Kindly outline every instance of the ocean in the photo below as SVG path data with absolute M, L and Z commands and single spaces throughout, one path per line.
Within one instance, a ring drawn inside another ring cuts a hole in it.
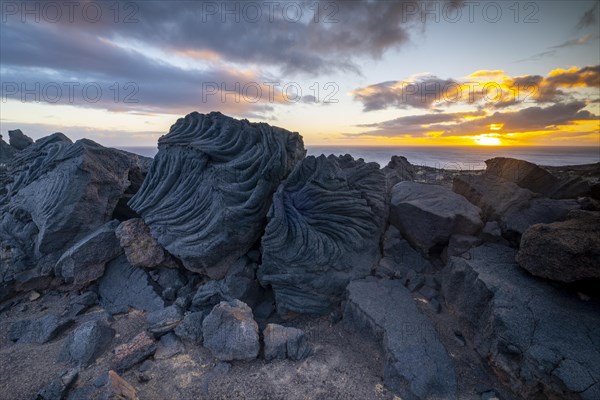
M 600 147 L 495 147 L 394 147 L 354 147 L 332 146 L 307 146 L 307 154 L 317 156 L 321 154 L 330 155 L 350 154 L 355 158 L 362 158 L 368 162 L 376 162 L 382 167 L 388 163 L 393 155 L 405 156 L 412 165 L 428 166 L 441 169 L 470 170 L 485 169 L 485 160 L 495 157 L 510 157 L 529 161 L 539 165 L 558 166 L 596 163 L 600 162 Z M 157 152 L 156 147 L 118 147 L 121 149 L 152 158 Z

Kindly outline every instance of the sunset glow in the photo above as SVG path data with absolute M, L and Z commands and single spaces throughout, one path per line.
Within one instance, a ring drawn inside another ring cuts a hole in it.
M 402 6 L 393 2 L 339 2 L 336 16 L 330 20 L 307 12 L 299 22 L 278 14 L 256 21 L 244 15 L 206 15 L 191 2 L 174 2 L 154 8 L 144 2 L 136 3 L 135 23 L 116 23 L 111 20 L 93 24 L 76 14 L 76 21 L 29 21 L 17 11 L 4 16 L 0 28 L 2 93 L 0 131 L 19 128 L 35 139 L 58 130 L 68 132 L 73 138 L 87 137 L 108 145 L 154 146 L 158 138 L 180 117 L 192 111 L 220 111 L 234 117 L 270 123 L 301 133 L 307 145 L 408 146 L 600 146 L 600 51 L 598 29 L 600 14 L 596 1 L 540 2 L 535 23 L 524 23 L 508 7 L 500 20 L 492 24 L 484 14 L 451 22 L 440 16 L 403 15 Z M 375 30 L 370 22 L 377 15 L 387 17 Z

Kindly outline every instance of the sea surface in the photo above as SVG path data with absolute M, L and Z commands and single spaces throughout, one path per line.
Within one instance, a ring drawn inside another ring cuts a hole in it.
M 479 147 L 357 147 L 329 146 L 307 146 L 307 154 L 317 156 L 322 154 L 329 155 L 349 154 L 356 158 L 362 158 L 368 162 L 376 162 L 382 167 L 388 163 L 393 155 L 405 156 L 411 164 L 444 169 L 463 170 L 470 170 L 485 169 L 485 160 L 495 157 L 509 157 L 526 160 L 540 165 L 557 166 L 596 163 L 600 162 L 600 146 L 596 147 Z M 120 147 L 121 149 L 152 158 L 157 152 L 156 147 Z

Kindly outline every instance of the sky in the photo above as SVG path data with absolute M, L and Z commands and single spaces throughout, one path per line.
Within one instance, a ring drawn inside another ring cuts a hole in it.
M 18 128 L 34 139 L 59 131 L 74 139 L 86 137 L 108 146 L 153 146 L 177 119 L 193 111 L 204 113 L 215 111 L 256 122 L 265 122 L 302 133 L 306 145 L 381 146 L 444 145 L 507 146 L 600 146 L 600 0 L 572 1 L 386 1 L 359 0 L 255 1 L 1 1 L 0 6 L 0 134 Z

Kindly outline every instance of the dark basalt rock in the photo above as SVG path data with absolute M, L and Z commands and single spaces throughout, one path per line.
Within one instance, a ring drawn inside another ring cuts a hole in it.
M 384 376 L 384 384 L 405 399 L 411 400 L 426 399 L 457 399 L 457 385 L 454 365 L 446 350 L 440 341 L 431 321 L 418 310 L 410 293 L 398 280 L 377 280 L 368 278 L 351 282 L 348 288 L 348 299 L 345 306 L 344 315 L 345 323 L 352 325 L 382 342 L 385 355 Z
M 14 342 L 23 343 L 45 343 L 53 339 L 68 327 L 72 322 L 72 320 L 65 318 L 61 318 L 53 314 L 48 314 L 43 317 L 33 320 L 23 320 L 15 322 L 12 324 L 9 330 L 9 339 Z
M 130 185 L 129 172 L 140 167 L 142 157 L 132 155 L 113 149 L 106 148 L 90 140 L 83 139 L 73 143 L 60 132 L 39 140 L 18 153 L 9 165 L 7 173 L 12 179 L 7 183 L 4 194 L 0 194 L 0 243 L 2 263 L 0 273 L 4 285 L 23 284 L 50 274 L 59 258 L 67 249 L 92 231 L 111 219 L 118 201 Z
M 583 279 L 595 278 L 600 279 L 600 212 L 573 211 L 569 220 L 547 224 L 537 224 L 530 227 L 522 237 L 519 251 L 517 255 L 517 262 L 531 274 L 545 278 L 563 282 L 572 282 Z
M 112 328 L 102 321 L 90 321 L 81 325 L 70 334 L 65 343 L 59 361 L 65 361 L 84 368 L 91 364 L 101 355 L 106 351 L 112 340 L 115 333 Z
M 9 138 L 9 143 L 14 149 L 19 150 L 23 150 L 34 143 L 33 139 L 25 135 L 19 128 L 15 130 L 8 130 Z
M 258 324 L 253 320 L 252 310 L 246 304 L 238 300 L 234 300 L 229 302 L 222 302 L 215 306 L 208 316 L 203 320 L 202 331 L 204 338 L 204 347 L 210 350 L 213 355 L 220 360 L 224 361 L 239 360 L 250 360 L 256 358 L 260 350 Z
M 446 245 L 453 234 L 464 234 L 469 235 L 477 233 L 483 226 L 480 216 L 481 210 L 463 197 L 440 185 L 427 184 L 407 181 L 399 183 L 392 188 L 390 204 L 390 223 L 397 227 L 405 238 L 414 246 L 420 248 L 425 254 L 429 254 L 436 249 L 440 250 Z
M 96 280 L 103 275 L 106 264 L 123 252 L 115 235 L 115 230 L 119 224 L 115 219 L 101 226 L 79 241 L 65 252 L 56 264 L 54 271 L 56 276 L 62 277 L 65 282 L 80 285 L 85 285 Z
M 349 281 L 366 276 L 378 262 L 380 241 L 383 232 L 386 215 L 385 198 L 385 178 L 378 165 L 344 158 L 341 166 L 336 156 L 306 157 L 279 188 L 273 198 L 273 204 L 268 216 L 269 221 L 262 240 L 262 264 L 259 268 L 258 276 L 262 286 L 271 285 L 275 294 L 278 312 L 282 315 L 292 312 L 319 314 L 327 313 L 340 300 Z
M 384 174 L 385 174 L 388 188 L 392 188 L 396 184 L 403 181 L 415 181 L 415 171 L 414 167 L 405 157 L 401 156 L 393 156 L 388 164 L 388 165 L 381 169 Z
M 164 308 L 164 302 L 157 292 L 156 288 L 152 284 L 151 279 L 146 271 L 141 268 L 131 266 L 123 254 L 107 265 L 105 274 L 101 279 L 99 285 L 99 291 L 100 301 L 103 307 L 112 314 L 127 312 L 130 306 L 131 307 L 145 311 L 155 311 Z
M 549 170 L 537 165 L 526 161 L 510 158 L 498 157 L 486 161 L 486 174 L 496 176 L 515 183 L 521 187 L 552 198 L 575 198 L 592 195 L 591 184 L 580 176 L 556 177 Z
M 112 367 L 117 371 L 125 371 L 137 364 L 145 360 L 154 354 L 157 348 L 157 343 L 147 332 L 142 332 L 128 342 L 118 346 L 113 350 L 114 354 L 111 360 Z
M 453 185 L 453 191 L 463 196 L 482 209 L 482 215 L 484 222 L 498 220 L 504 237 L 514 245 L 518 245 L 521 236 L 529 226 L 538 223 L 549 223 L 565 219 L 569 212 L 580 207 L 576 200 L 561 200 L 545 198 L 526 189 L 520 187 L 514 183 L 492 175 L 462 175 L 454 178 Z
M 528 274 L 515 263 L 515 251 L 508 247 L 494 244 L 485 244 L 470 251 L 470 260 L 454 257 L 444 269 L 442 287 L 447 304 L 459 320 L 462 332 L 482 358 L 487 361 L 496 374 L 522 398 L 579 399 L 600 399 L 600 383 L 596 377 L 600 376 L 600 342 L 597 334 L 600 330 L 600 309 L 597 303 L 581 301 L 575 294 L 550 285 L 545 281 Z
M 281 359 L 288 359 L 296 361 L 305 359 L 310 355 L 312 350 L 306 339 L 304 332 L 299 329 L 291 327 L 286 327 L 276 324 L 268 324 L 263 332 L 264 342 L 264 355 L 266 360 Z
M 159 149 L 150 172 L 142 187 L 129 203 L 132 209 L 141 215 L 157 241 L 172 254 L 182 260 L 185 267 L 193 271 L 204 273 L 215 279 L 222 278 L 231 264 L 248 251 L 261 235 L 266 214 L 269 208 L 272 193 L 305 154 L 301 135 L 262 123 L 251 123 L 246 120 L 237 120 L 218 113 L 202 114 L 194 112 L 179 120 L 171 127 L 170 132 L 159 140 Z
M 8 164 L 14 157 L 16 152 L 15 149 L 3 140 L 2 135 L 0 135 L 0 168 L 6 168 L 6 164 Z

